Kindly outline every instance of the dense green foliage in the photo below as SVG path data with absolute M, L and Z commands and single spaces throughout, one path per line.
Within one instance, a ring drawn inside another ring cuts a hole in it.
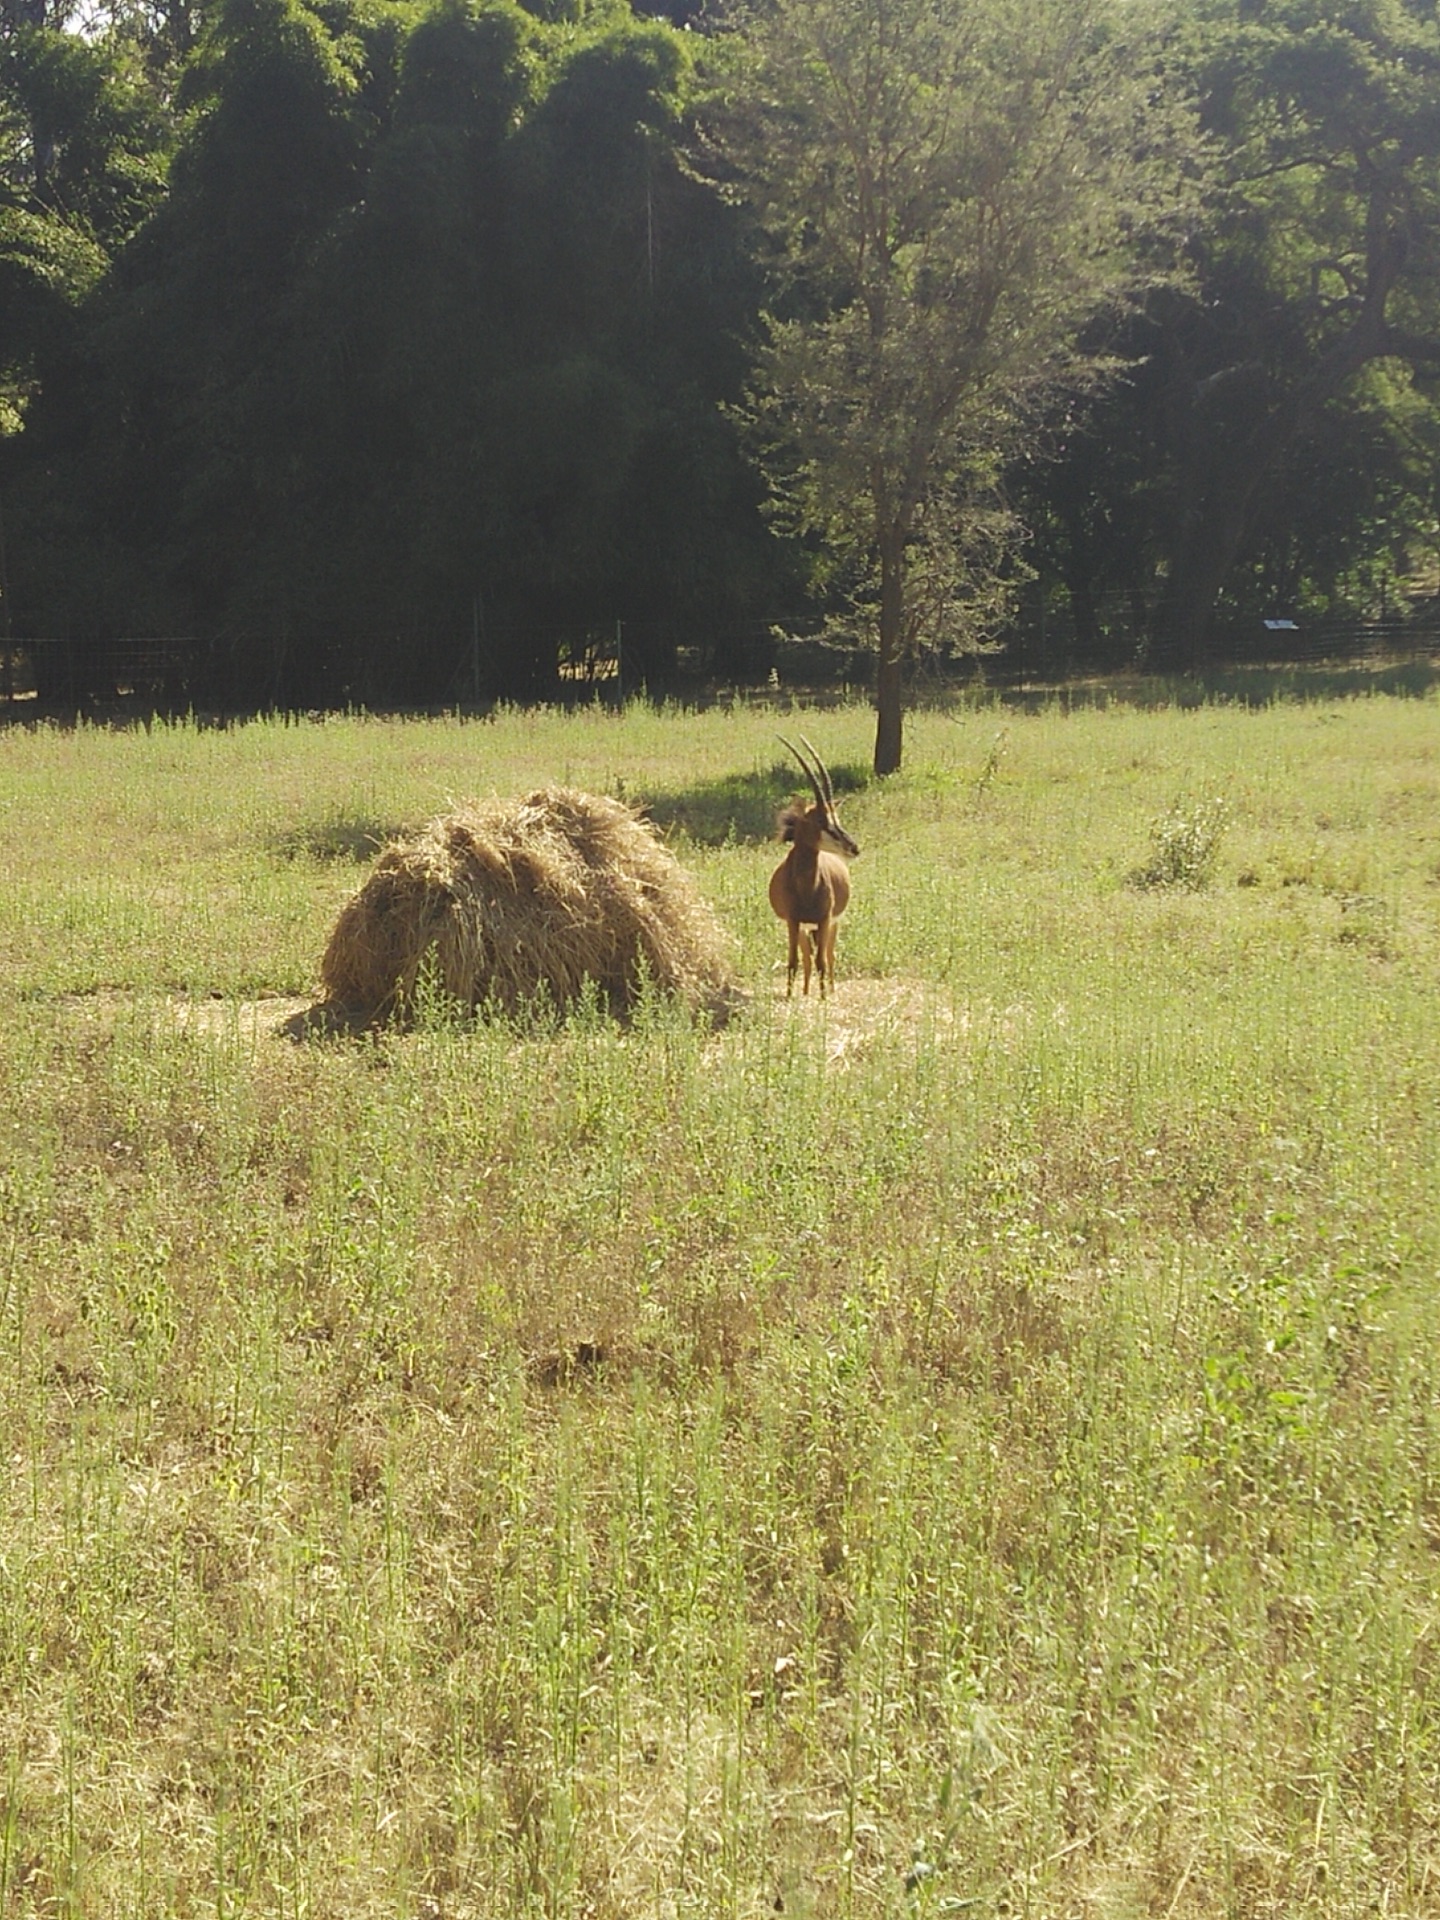
M 586 642 L 622 634 L 627 680 L 663 684 L 683 643 L 728 673 L 764 665 L 766 625 L 805 607 L 855 617 L 893 678 L 914 644 L 964 645 L 1018 602 L 1083 659 L 1150 651 L 1184 664 L 1221 628 L 1264 614 L 1372 614 L 1433 586 L 1440 522 L 1434 377 L 1440 366 L 1440 33 L 1427 0 L 1222 0 L 1051 8 L 1046 0 L 793 0 L 757 11 L 647 17 L 618 0 L 187 0 L 87 14 L 83 33 L 52 0 L 9 0 L 0 13 L 0 585 L 4 631 L 99 641 L 121 633 L 190 636 L 194 698 L 265 705 L 543 693 Z
M 31 404 L 11 541 L 18 607 L 62 630 L 194 632 L 206 641 L 209 685 L 240 699 L 443 697 L 457 688 L 522 693 L 554 683 L 557 629 L 627 623 L 632 672 L 662 678 L 676 639 L 729 630 L 781 589 L 782 569 L 721 404 L 740 390 L 743 330 L 756 298 L 734 216 L 679 159 L 689 64 L 683 35 L 624 13 L 553 27 L 510 5 L 310 9 L 298 0 L 227 0 L 183 75 L 184 125 L 163 202 L 83 303 L 71 354 Z
M 1199 102 L 1212 156 L 1206 211 L 1187 244 L 1190 283 L 1156 294 L 1113 342 L 1136 365 L 1096 415 L 1062 435 L 1064 457 L 1037 470 L 1032 503 L 1054 574 L 1068 586 L 1083 643 L 1093 650 L 1106 594 L 1139 602 L 1156 642 L 1181 662 L 1191 657 L 1215 618 L 1378 609 L 1420 571 L 1433 584 L 1437 526 L 1435 381 L 1440 369 L 1440 30 L 1433 7 L 1415 0 L 1337 8 L 1321 0 L 1198 8 L 1175 54 Z

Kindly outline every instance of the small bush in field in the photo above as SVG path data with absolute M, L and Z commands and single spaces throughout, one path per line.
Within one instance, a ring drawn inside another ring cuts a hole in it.
M 1222 798 L 1214 798 L 1192 804 L 1177 804 L 1153 824 L 1150 831 L 1152 850 L 1148 860 L 1129 874 L 1130 884 L 1140 888 L 1176 888 L 1194 891 L 1203 890 L 1211 881 L 1220 844 L 1229 821 L 1229 807 Z

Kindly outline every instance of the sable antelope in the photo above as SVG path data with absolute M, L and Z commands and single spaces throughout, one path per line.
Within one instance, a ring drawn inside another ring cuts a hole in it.
M 830 776 L 813 745 L 802 735 L 810 761 L 788 739 L 780 738 L 802 768 L 815 796 L 812 807 L 795 801 L 780 814 L 778 824 L 782 839 L 790 844 L 790 852 L 773 873 L 768 894 L 774 913 L 787 923 L 789 935 L 787 995 L 792 993 L 797 966 L 803 951 L 804 993 L 808 995 L 813 958 L 822 998 L 828 981 L 833 985 L 836 921 L 847 905 L 851 888 L 844 855 L 856 856 L 860 849 L 838 821 Z

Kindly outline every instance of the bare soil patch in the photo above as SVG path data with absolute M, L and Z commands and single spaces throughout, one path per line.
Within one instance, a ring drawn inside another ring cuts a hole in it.
M 224 1038 L 230 1036 L 251 1040 L 288 1032 L 293 1022 L 304 1017 L 313 1008 L 310 998 L 275 994 L 246 999 L 212 996 L 161 995 L 105 990 L 100 992 L 62 995 L 56 1004 L 99 1026 L 109 1026 L 119 1019 L 149 1010 L 157 1021 L 167 1021 L 184 1031 Z
M 306 1014 L 313 1005 L 308 998 L 292 996 L 266 996 L 249 1000 L 172 998 L 169 1003 L 177 1024 L 184 1030 L 222 1037 L 232 1035 L 247 1038 L 281 1034 L 289 1031 L 292 1022 Z
M 888 1035 L 918 1039 L 927 1034 L 960 1034 L 969 1026 L 968 1016 L 956 1010 L 945 993 L 928 982 L 911 978 L 857 978 L 843 981 L 822 1001 L 817 994 L 786 996 L 783 977 L 776 983 L 775 996 L 781 1012 L 823 1029 L 827 1062 L 841 1068 L 852 1065 L 876 1039 Z
M 917 978 L 854 978 L 841 982 L 823 1002 L 817 994 L 786 996 L 782 975 L 774 986 L 771 1002 L 776 1019 L 793 1019 L 822 1034 L 827 1064 L 843 1071 L 858 1062 L 877 1041 L 961 1043 L 978 1029 L 1002 1040 L 1012 1040 L 1029 1010 L 958 1005 L 944 988 Z M 219 1041 L 230 1039 L 254 1042 L 270 1038 L 298 1041 L 364 1031 L 365 1026 L 323 1000 L 303 996 L 268 994 L 242 1000 L 218 996 L 154 995 L 110 990 L 63 996 L 57 1004 L 102 1027 L 148 1010 L 158 1022 Z

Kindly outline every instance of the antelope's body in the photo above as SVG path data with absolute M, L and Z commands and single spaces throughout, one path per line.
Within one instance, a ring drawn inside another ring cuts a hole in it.
M 790 851 L 773 873 L 769 887 L 770 904 L 777 916 L 786 922 L 789 937 L 786 994 L 792 993 L 797 970 L 803 961 L 803 991 L 808 995 L 813 964 L 822 998 L 833 979 L 837 921 L 850 899 L 850 882 L 845 856 L 855 856 L 860 849 L 837 820 L 830 776 L 807 739 L 813 768 L 790 742 L 785 741 L 806 774 L 814 795 L 814 804 L 807 807 L 802 800 L 785 809 L 778 820 L 782 838 L 790 843 Z

